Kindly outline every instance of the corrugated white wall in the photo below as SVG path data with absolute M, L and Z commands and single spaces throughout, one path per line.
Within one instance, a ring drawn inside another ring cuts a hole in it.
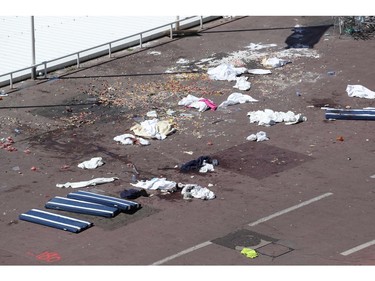
M 36 64 L 63 56 L 102 44 L 163 25 L 175 21 L 177 17 L 171 16 L 80 16 L 76 17 L 72 16 L 34 16 Z M 32 65 L 31 36 L 31 17 L 25 16 L 5 16 L 0 18 L 0 75 Z M 0 81 L 4 81 L 10 78 L 8 77 L 0 77 Z M 168 31 L 168 26 L 163 29 Z M 20 76 L 19 72 L 15 77 Z

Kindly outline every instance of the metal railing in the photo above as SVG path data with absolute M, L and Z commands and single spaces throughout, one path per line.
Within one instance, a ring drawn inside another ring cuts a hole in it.
M 16 70 L 0 75 L 0 77 L 9 76 L 8 84 L 5 79 L 5 85 L 9 85 L 12 90 L 15 79 L 14 74 L 28 70 L 30 70 L 30 74 L 18 78 L 20 81 L 25 80 L 31 77 L 33 72 L 35 72 L 38 67 L 43 67 L 44 78 L 47 78 L 48 68 L 48 64 L 64 59 L 74 56 L 76 56 L 76 67 L 79 68 L 81 62 L 89 60 L 90 58 L 96 54 L 91 54 L 85 57 L 91 57 L 86 59 L 85 59 L 79 55 L 89 51 L 108 46 L 106 50 L 96 53 L 97 56 L 102 56 L 100 55 L 104 52 L 109 54 L 107 55 L 111 58 L 113 51 L 127 48 L 138 45 L 142 48 L 144 42 L 148 39 L 143 37 L 144 34 L 169 26 L 169 35 L 172 40 L 173 36 L 174 25 L 176 28 L 182 28 L 185 26 L 180 26 L 180 23 L 195 18 L 197 18 L 201 30 L 203 27 L 203 16 L 192 16 L 177 20 L 160 26 L 137 33 L 118 39 L 105 43 L 86 49 L 66 55 L 50 60 L 35 64 L 31 66 Z M 137 44 L 127 42 L 128 45 L 124 44 L 122 48 L 118 46 L 115 48 L 111 45 L 134 37 L 139 37 L 139 43 Z M 196 26 L 196 22 L 190 22 L 191 26 Z M 59 68 L 59 65 L 55 65 L 55 70 Z M 68 64 L 66 62 L 60 64 L 60 65 Z M 167 31 L 165 30 L 161 32 L 164 34 Z

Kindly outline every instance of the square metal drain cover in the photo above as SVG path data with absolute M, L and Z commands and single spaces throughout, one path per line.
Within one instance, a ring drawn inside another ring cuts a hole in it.
M 239 174 L 248 176 L 257 179 L 261 179 L 296 167 L 308 161 L 313 159 L 312 157 L 296 152 L 261 143 L 251 142 L 250 141 L 245 143 L 231 147 L 210 156 L 219 160 L 219 167 Z
M 257 252 L 263 255 L 270 256 L 268 257 L 276 258 L 281 256 L 294 250 L 294 249 L 275 243 L 270 243 L 268 244 L 263 246 L 256 249 Z
M 279 240 L 274 238 L 264 235 L 245 229 L 242 229 L 231 233 L 223 237 L 212 240 L 211 242 L 228 248 L 236 250 L 240 247 L 250 247 L 254 249 L 261 246 L 264 246 L 272 242 L 276 242 Z

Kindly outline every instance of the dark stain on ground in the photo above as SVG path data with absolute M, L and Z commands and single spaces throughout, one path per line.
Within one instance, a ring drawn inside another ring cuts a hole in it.
M 341 107 L 341 105 L 337 103 L 332 99 L 328 98 L 312 98 L 310 102 L 311 104 L 318 108 L 323 107 L 330 107 L 334 108 Z
M 232 172 L 258 179 L 266 178 L 270 176 L 296 167 L 314 158 L 302 154 L 262 143 L 247 142 L 224 150 L 213 155 L 211 157 L 218 159 L 222 169 L 226 169 Z

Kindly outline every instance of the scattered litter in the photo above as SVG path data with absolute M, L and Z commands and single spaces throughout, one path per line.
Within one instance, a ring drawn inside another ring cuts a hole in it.
M 250 74 L 262 75 L 267 74 L 271 74 L 272 72 L 270 70 L 262 69 L 249 69 L 247 72 Z
M 335 139 L 338 141 L 344 141 L 344 140 L 343 136 L 339 136 Z
M 266 141 L 270 139 L 267 137 L 265 132 L 261 131 L 257 132 L 256 134 L 252 134 L 247 137 L 246 140 L 253 141 L 261 142 L 262 141 Z
M 148 53 L 148 54 L 155 55 L 159 55 L 162 53 L 158 51 L 151 51 L 149 52 Z
M 322 108 L 326 110 L 325 113 L 325 118 L 328 119 L 334 120 L 338 119 L 355 120 L 375 120 L 375 108 L 354 109 L 342 109 L 326 108 Z
M 37 171 L 37 168 L 34 166 L 33 165 L 30 169 L 30 170 L 35 171 Z
M 242 104 L 248 102 L 257 102 L 259 101 L 255 99 L 248 95 L 247 95 L 240 93 L 233 93 L 229 95 L 226 101 L 222 102 L 219 106 L 219 108 L 237 104 Z
M 212 110 L 216 110 L 217 108 L 216 104 L 214 104 L 211 100 L 203 98 L 199 98 L 193 95 L 189 94 L 187 96 L 178 102 L 178 105 L 180 105 L 184 106 L 198 109 L 199 112 L 203 112 L 207 110 L 209 108 Z
M 251 83 L 247 81 L 248 77 L 241 76 L 243 77 L 236 77 L 236 84 L 232 87 L 235 88 L 239 88 L 237 89 L 245 91 L 250 89 L 251 87 Z
M 13 148 L 14 141 L 12 137 L 7 137 L 6 139 L 2 138 L 1 140 L 0 138 L 0 148 L 4 149 L 11 152 L 16 151 L 18 150 L 14 147 Z
M 183 153 L 191 155 L 193 154 L 193 151 L 183 151 Z
M 174 191 L 176 188 L 176 182 L 166 180 L 166 178 L 153 178 L 150 180 L 143 181 L 139 181 L 136 183 L 129 183 L 133 186 L 145 189 L 153 190 L 170 191 Z
M 371 176 L 370 177 L 370 178 L 374 178 L 375 180 L 375 174 Z
M 252 258 L 250 259 L 254 258 L 258 257 L 258 256 L 257 252 L 253 249 L 249 248 L 244 248 L 241 250 L 241 254 L 245 255 L 248 258 Z
M 246 72 L 248 70 L 244 67 L 235 68 L 232 64 L 223 63 L 218 66 L 213 68 L 209 68 L 207 72 L 211 80 L 219 80 L 236 81 L 236 77 Z
M 218 160 L 216 159 L 212 159 L 211 157 L 207 156 L 200 156 L 199 158 L 189 161 L 182 165 L 181 164 L 180 170 L 181 172 L 200 171 L 201 168 L 205 166 L 207 167 L 201 171 L 204 172 L 207 168 L 207 172 L 210 168 L 211 170 L 211 166 L 207 166 L 207 164 L 212 164 L 213 166 L 217 166 L 218 164 Z
M 254 43 L 250 43 L 250 45 L 245 47 L 251 50 L 258 50 L 266 48 L 275 47 L 278 45 L 276 44 L 265 44 L 257 43 L 259 44 Z
M 187 113 L 181 113 L 180 116 L 183 117 L 192 118 L 195 116 L 193 114 Z
M 102 157 L 95 157 L 83 162 L 77 165 L 79 168 L 84 169 L 94 169 L 100 166 L 104 165 L 104 163 Z
M 149 141 L 139 137 L 137 137 L 131 134 L 125 134 L 121 135 L 114 137 L 114 140 L 121 143 L 121 144 L 128 145 L 139 144 L 144 146 L 146 145 L 150 145 L 150 143 Z
M 166 112 L 167 115 L 172 116 L 174 115 L 176 111 L 170 109 L 169 108 Z
M 146 120 L 142 122 L 139 124 L 134 125 L 131 129 L 134 133 L 135 135 L 146 138 L 155 138 L 159 140 L 164 140 L 167 136 L 175 131 L 172 124 L 168 121 L 167 120 L 161 121 L 159 121 L 159 120 L 155 118 L 151 120 Z
M 114 177 L 110 177 L 112 178 L 95 178 L 91 180 L 86 181 L 74 182 L 69 182 L 62 184 L 56 184 L 56 187 L 61 188 L 66 188 L 70 187 L 73 188 L 77 188 L 91 186 L 95 186 L 95 185 L 107 183 L 112 182 L 119 179 L 120 178 Z
M 206 161 L 203 161 L 202 167 L 199 170 L 200 173 L 206 173 L 210 171 L 214 171 L 214 165 L 209 163 L 206 163 Z
M 149 117 L 153 118 L 157 118 L 158 116 L 156 111 L 155 110 L 147 112 L 146 116 Z
M 261 62 L 262 65 L 267 68 L 276 68 L 281 67 L 291 62 L 286 60 L 280 59 L 276 57 L 271 57 L 273 58 L 264 58 Z
M 7 93 L 6 94 L 4 90 L 1 90 L 0 95 L 0 97 L 4 97 L 9 96 Z
M 347 92 L 349 97 L 356 97 L 370 99 L 375 99 L 375 92 L 370 90 L 367 88 L 361 85 L 348 85 L 346 89 L 346 93 Z
M 180 64 L 185 64 L 189 63 L 189 60 L 181 58 L 175 63 Z
M 194 184 L 183 184 L 179 183 L 177 187 L 182 187 L 181 195 L 182 194 L 183 195 L 183 199 L 188 199 L 195 198 L 204 200 L 208 200 L 213 199 L 216 197 L 214 193 L 207 188 Z
M 279 112 L 268 109 L 263 110 L 265 111 L 260 110 L 256 111 L 251 111 L 247 113 L 247 117 L 249 115 L 250 123 L 254 123 L 258 122 L 258 125 L 269 126 L 274 125 L 277 123 L 283 122 L 286 124 L 284 125 L 289 125 L 296 124 L 300 122 L 307 121 L 307 118 L 301 114 L 296 114 L 291 111 L 283 112 Z
M 149 197 L 148 196 L 147 192 L 143 189 L 125 189 L 120 193 L 120 197 L 126 199 L 135 199 L 142 196 L 147 197 Z
M 327 75 L 332 76 L 333 76 L 337 73 L 334 71 L 329 71 L 328 70 Z

